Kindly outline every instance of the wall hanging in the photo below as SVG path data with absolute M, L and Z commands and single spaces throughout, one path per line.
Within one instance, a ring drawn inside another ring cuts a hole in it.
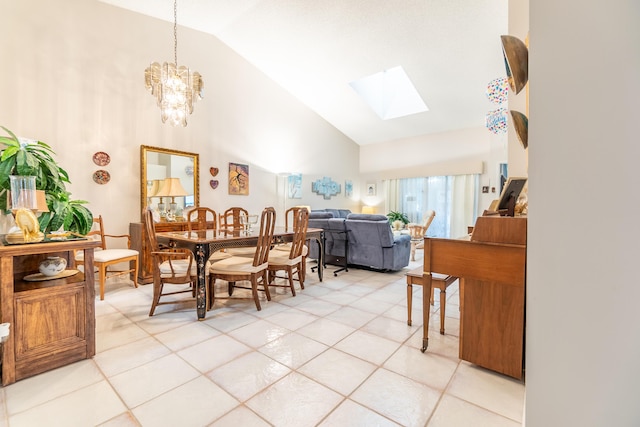
M 244 164 L 233 163 L 229 163 L 229 195 L 249 195 L 249 166 Z
M 287 177 L 287 197 L 290 199 L 298 199 L 302 198 L 302 174 L 292 174 Z
M 334 181 L 329 177 L 324 177 L 313 182 L 312 183 L 312 191 L 318 194 L 318 195 L 322 195 L 324 199 L 329 199 L 333 196 L 339 194 L 341 191 L 341 185 Z

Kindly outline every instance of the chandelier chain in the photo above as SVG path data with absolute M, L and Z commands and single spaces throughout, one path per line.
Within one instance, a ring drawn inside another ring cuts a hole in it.
M 177 55 L 177 0 L 174 0 L 174 52 L 174 59 L 176 66 L 178 66 Z

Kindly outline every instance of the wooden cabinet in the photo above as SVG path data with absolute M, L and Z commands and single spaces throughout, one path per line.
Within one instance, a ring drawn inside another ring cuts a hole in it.
M 85 240 L 67 242 L 53 242 L 17 245 L 0 245 L 0 319 L 2 323 L 10 323 L 10 334 L 2 346 L 2 384 L 7 385 L 21 379 L 84 359 L 95 356 L 95 327 L 93 251 L 101 242 Z M 39 262 L 48 256 L 61 256 L 68 259 L 68 268 L 74 268 L 73 250 L 84 250 L 84 274 L 80 272 L 70 277 L 43 281 L 25 281 L 24 277 L 37 271 Z
M 148 247 L 148 243 L 146 235 L 146 231 L 143 223 L 140 222 L 136 223 L 130 223 L 129 229 L 129 233 L 131 237 L 131 249 L 139 251 L 139 255 L 138 284 L 148 284 L 153 282 L 153 273 L 151 265 L 152 259 Z M 182 231 L 187 231 L 188 227 L 188 222 L 160 222 L 155 224 L 155 232 L 162 232 L 173 231 L 177 232 Z M 197 222 L 192 223 L 192 229 L 198 229 Z M 211 228 L 214 226 L 212 222 L 208 222 L 206 227 Z

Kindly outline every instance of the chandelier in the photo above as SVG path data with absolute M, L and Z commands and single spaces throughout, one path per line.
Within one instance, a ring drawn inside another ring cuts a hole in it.
M 187 116 L 193 112 L 193 103 L 203 98 L 203 81 L 201 75 L 185 66 L 178 66 L 177 55 L 177 0 L 174 0 L 174 63 L 165 62 L 161 65 L 157 62 L 153 62 L 145 71 L 145 86 L 157 100 L 157 104 L 161 111 L 161 118 L 163 123 L 168 122 L 174 126 L 180 125 L 184 127 L 187 125 Z

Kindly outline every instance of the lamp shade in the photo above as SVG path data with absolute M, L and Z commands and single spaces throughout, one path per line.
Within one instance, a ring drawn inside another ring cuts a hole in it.
M 155 195 L 155 197 L 170 197 L 187 196 L 188 194 L 186 190 L 182 186 L 179 178 L 165 178 L 159 190 Z
M 362 209 L 362 213 L 365 214 L 374 214 L 375 212 L 375 207 L 373 206 L 363 206 Z
M 159 190 L 160 190 L 161 184 L 164 181 L 159 179 L 154 179 L 151 184 L 151 188 L 148 190 L 147 194 L 147 198 L 156 197 Z
M 36 203 L 37 207 L 37 212 L 49 212 L 46 200 L 46 195 L 44 190 L 35 190 Z M 6 205 L 7 210 L 12 210 L 12 204 L 11 191 L 8 190 L 7 193 L 7 207 Z

